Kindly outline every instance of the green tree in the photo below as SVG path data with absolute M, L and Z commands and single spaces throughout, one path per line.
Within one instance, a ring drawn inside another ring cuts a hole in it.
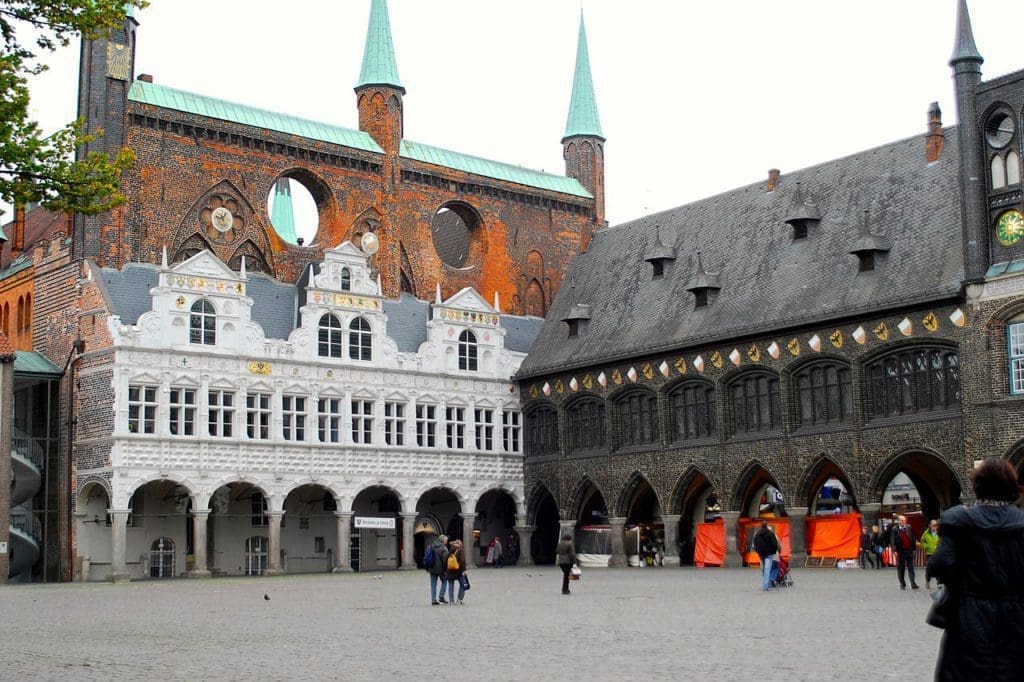
M 73 37 L 97 38 L 122 25 L 129 10 L 146 6 L 147 0 L 0 0 L 0 185 L 0 200 L 16 205 L 38 202 L 53 210 L 70 210 L 93 215 L 123 204 L 125 200 L 118 192 L 121 173 L 135 160 L 132 150 L 122 149 L 112 158 L 102 152 L 91 152 L 76 161 L 72 158 L 76 148 L 97 138 L 83 133 L 83 123 L 80 119 L 46 137 L 29 114 L 29 77 L 47 69 L 35 51 L 51 52 L 59 46 L 66 46 Z M 30 36 L 28 43 L 19 39 L 19 33 Z

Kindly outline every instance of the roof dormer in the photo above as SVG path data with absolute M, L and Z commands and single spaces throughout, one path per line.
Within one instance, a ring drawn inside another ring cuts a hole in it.
M 652 279 L 659 279 L 663 277 L 665 273 L 666 265 L 670 263 L 676 259 L 676 252 L 675 248 L 664 245 L 660 238 L 660 226 L 655 225 L 656 234 L 654 243 L 649 247 L 644 259 L 652 265 Z
M 697 270 L 693 277 L 685 289 L 691 292 L 695 295 L 695 308 L 707 307 L 713 301 L 721 287 L 719 282 L 720 274 L 707 272 L 704 267 L 702 261 L 701 253 L 697 251 Z
M 804 196 L 799 182 L 797 182 L 795 195 L 793 203 L 785 222 L 793 227 L 793 240 L 806 239 L 809 235 L 810 227 L 817 225 L 821 219 L 821 214 L 816 204 L 808 197 Z
M 569 338 L 577 337 L 582 329 L 591 318 L 591 305 L 577 302 L 575 298 L 575 288 L 574 284 L 571 288 L 570 307 L 569 312 L 561 320 L 567 324 Z
M 874 271 L 877 257 L 889 251 L 891 247 L 891 242 L 887 237 L 871 233 L 869 222 L 869 213 L 866 209 L 859 236 L 851 252 L 859 258 L 859 272 Z

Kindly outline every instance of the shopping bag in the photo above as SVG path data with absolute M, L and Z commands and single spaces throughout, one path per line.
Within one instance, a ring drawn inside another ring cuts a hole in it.
M 467 573 L 462 573 L 459 578 L 461 587 L 463 591 L 469 591 L 471 586 L 468 577 Z
M 572 566 L 569 576 L 570 580 L 579 580 L 582 574 L 582 572 L 579 566 Z

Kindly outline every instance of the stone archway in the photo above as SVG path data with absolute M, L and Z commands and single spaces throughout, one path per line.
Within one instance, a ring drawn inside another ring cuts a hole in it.
M 814 516 L 819 511 L 819 507 L 829 506 L 827 498 L 823 497 L 822 490 L 830 480 L 836 480 L 850 497 L 850 504 L 854 509 L 858 508 L 856 495 L 849 476 L 843 468 L 831 457 L 827 455 L 822 455 L 804 471 L 797 486 L 797 491 L 793 504 L 794 508 L 802 503 L 806 504 L 808 516 Z
M 645 564 L 650 565 L 661 564 L 664 556 L 665 530 L 662 515 L 662 506 L 657 494 L 647 478 L 639 472 L 635 472 L 623 490 L 619 502 L 619 513 L 625 519 L 624 536 L 624 548 L 628 564 L 633 565 Z
M 909 448 L 892 456 L 876 470 L 871 480 L 871 491 L 882 501 L 878 519 L 883 524 L 890 522 L 894 514 L 905 514 L 916 533 L 920 534 L 928 520 L 939 518 L 942 511 L 959 503 L 963 490 L 960 480 L 945 458 L 932 451 L 922 448 Z
M 401 521 L 402 503 L 401 498 L 395 490 L 385 485 L 374 485 L 361 490 L 355 497 L 352 504 L 351 553 L 353 568 L 358 571 L 398 569 L 400 565 L 400 555 L 403 525 Z
M 480 531 L 477 543 L 483 555 L 484 563 L 492 563 L 498 567 L 514 563 L 518 557 L 513 556 L 509 534 L 516 534 L 513 529 L 517 525 L 516 502 L 509 492 L 499 488 L 495 488 L 484 493 L 479 499 L 475 507 L 476 516 L 475 527 Z M 496 544 L 492 552 L 492 539 Z M 518 536 L 514 542 L 518 548 Z
M 464 518 L 462 512 L 462 505 L 457 494 L 449 488 L 439 486 L 431 488 L 422 493 L 416 504 L 416 528 L 422 528 L 425 532 L 414 532 L 413 558 L 421 566 L 423 554 L 435 535 L 447 535 L 450 541 L 461 538 L 466 545 Z M 463 548 L 468 561 L 474 559 L 476 553 L 471 545 Z
M 534 564 L 543 565 L 553 564 L 555 560 L 555 549 L 559 540 L 560 526 L 560 515 L 557 503 L 550 491 L 544 484 L 538 483 L 529 497 L 529 506 L 527 510 L 528 523 L 534 527 L 530 540 L 529 547 L 523 547 L 522 552 L 528 552 Z
M 575 543 L 577 552 L 583 565 L 598 566 L 625 565 L 625 558 L 623 542 L 624 519 L 610 517 L 607 502 L 602 492 L 590 478 L 584 478 L 577 485 L 571 500 L 572 515 L 575 520 Z
M 270 568 L 269 540 L 270 536 L 269 495 L 257 484 L 247 481 L 233 481 L 218 487 L 210 496 L 205 529 L 206 567 L 195 567 L 200 571 L 206 570 L 212 575 L 261 575 Z M 194 556 L 200 548 L 193 543 L 192 550 Z M 254 547 L 267 548 L 259 552 L 252 551 Z
M 331 492 L 324 485 L 308 483 L 299 486 L 290 491 L 284 500 L 281 535 L 281 552 L 283 559 L 282 569 L 288 573 L 308 573 L 329 572 L 336 566 L 337 542 L 337 502 Z
M 666 535 L 666 560 L 673 556 L 674 550 L 681 565 L 692 565 L 693 561 L 698 524 L 712 522 L 721 517 L 721 505 L 712 482 L 705 472 L 695 466 L 681 476 L 674 489 L 670 511 L 679 518 L 675 547 L 669 544 L 668 532 Z M 666 524 L 667 531 L 670 524 Z

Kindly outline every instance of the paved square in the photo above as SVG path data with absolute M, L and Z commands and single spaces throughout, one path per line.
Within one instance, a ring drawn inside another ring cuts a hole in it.
M 560 574 L 551 567 L 470 570 L 472 585 L 465 607 L 430 606 L 426 572 L 136 582 L 128 585 L 86 584 L 9 586 L 1 588 L 0 677 L 23 680 L 68 678 L 85 679 L 416 679 L 424 665 L 435 665 L 435 679 L 566 680 L 659 679 L 748 680 L 762 678 L 792 680 L 930 679 L 941 632 L 922 622 L 930 601 L 926 590 L 900 592 L 894 569 L 794 569 L 795 587 L 762 593 L 755 569 L 589 569 L 568 597 L 560 594 Z

